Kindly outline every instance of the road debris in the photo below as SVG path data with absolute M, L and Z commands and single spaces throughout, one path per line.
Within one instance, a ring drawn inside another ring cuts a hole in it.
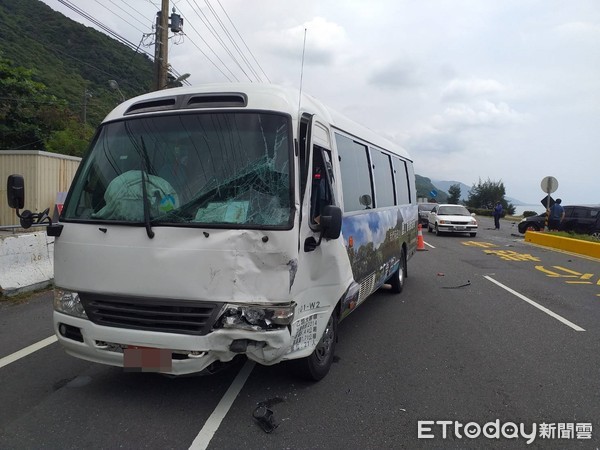
M 258 424 L 266 433 L 270 433 L 280 425 L 274 421 L 273 411 L 269 408 L 263 403 L 260 403 L 257 407 L 253 412 L 253 417 Z
M 455 289 L 464 287 L 468 286 L 472 285 L 471 284 L 470 280 L 467 280 L 467 282 L 463 284 L 456 286 L 444 286 L 441 288 L 446 289 Z

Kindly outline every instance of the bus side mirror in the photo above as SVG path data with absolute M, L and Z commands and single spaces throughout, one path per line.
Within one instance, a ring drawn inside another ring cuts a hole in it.
M 320 218 L 320 222 L 322 229 L 323 236 L 328 239 L 338 239 L 341 233 L 342 223 L 342 213 L 340 208 L 336 206 L 331 205 L 327 205 L 323 207 L 323 209 Z
M 7 198 L 9 207 L 18 210 L 24 208 L 25 193 L 24 178 L 20 175 L 13 174 L 8 177 L 7 184 Z

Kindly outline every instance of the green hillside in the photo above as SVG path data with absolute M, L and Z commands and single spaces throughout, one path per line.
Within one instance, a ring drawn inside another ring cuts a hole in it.
M 435 199 L 435 201 L 439 203 L 443 203 L 447 202 L 448 194 L 435 186 L 432 182 L 430 178 L 425 177 L 415 174 L 416 181 L 417 197 L 420 198 L 426 198 L 429 200 Z M 429 194 L 433 191 L 437 191 L 437 196 L 434 198 Z
M 14 65 L 33 70 L 32 80 L 45 84 L 48 93 L 68 102 L 70 110 L 78 117 L 83 117 L 85 95 L 85 116 L 87 122 L 94 128 L 114 106 L 119 103 L 121 98 L 118 92 L 109 87 L 108 80 L 115 79 L 124 95 L 130 97 L 150 91 L 153 73 L 153 64 L 150 58 L 93 29 L 76 22 L 53 10 L 39 0 L 0 0 L 0 55 L 11 61 Z

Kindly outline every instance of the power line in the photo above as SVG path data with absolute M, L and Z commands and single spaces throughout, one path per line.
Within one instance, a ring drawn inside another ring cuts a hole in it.
M 234 48 L 241 57 L 244 62 L 245 62 L 249 69 L 257 80 L 261 82 L 260 77 L 249 62 L 237 44 L 234 40 L 215 10 L 210 3 L 209 0 L 205 0 L 205 2 L 211 12 L 225 33 L 226 36 L 233 45 Z
M 262 81 L 261 77 L 249 59 L 237 43 L 214 7 L 210 4 L 209 0 L 204 1 L 225 36 L 225 39 L 194 0 L 195 7 L 187 0 L 188 5 L 201 21 L 238 68 L 250 82 L 255 80 Z M 139 51 L 144 38 L 136 45 L 79 7 L 69 0 L 57 0 L 62 4 L 95 25 L 107 34 L 135 51 Z M 240 81 L 235 74 L 221 58 L 197 29 L 193 26 L 193 22 L 186 18 L 186 22 L 200 38 L 205 45 L 219 62 L 221 67 L 206 53 L 196 44 L 188 34 L 182 33 L 213 66 L 227 79 L 231 82 L 233 77 L 236 81 Z M 217 0 L 218 4 L 248 53 L 260 71 L 270 83 L 271 81 L 244 40 L 231 18 L 219 0 Z M 147 37 L 152 33 L 145 33 L 112 9 L 102 4 L 99 0 L 95 1 L 133 28 L 139 31 Z M 146 25 L 133 14 L 118 5 L 112 0 L 107 0 L 113 5 L 129 17 L 144 26 Z M 145 0 L 158 11 L 161 7 L 151 0 Z M 140 13 L 128 4 L 126 0 L 121 1 L 136 14 Z M 154 55 L 143 49 L 140 51 L 153 60 Z M 169 66 L 170 70 L 176 77 L 180 76 L 173 67 Z M 230 73 L 231 78 L 220 68 L 222 67 Z M 231 50 L 225 40 L 230 41 Z M 186 79 L 185 84 L 191 84 Z
M 32 36 L 28 36 L 28 38 L 36 42 L 41 45 L 45 48 L 58 53 L 74 60 L 84 65 L 88 66 L 94 70 L 107 76 L 109 80 L 111 78 L 116 78 L 114 74 L 111 74 L 89 63 L 67 53 L 57 48 L 51 46 L 39 40 Z M 139 87 L 125 80 L 123 83 L 133 88 L 137 88 Z
M 136 48 L 137 46 L 111 29 L 95 18 L 67 0 L 57 0 L 62 4 L 70 9 L 88 20 L 100 28 L 108 34 L 116 39 L 122 43 L 132 48 Z M 152 58 L 152 55 L 149 53 L 144 51 L 148 56 Z
M 143 26 L 146 27 L 147 25 L 139 20 L 138 18 L 134 16 L 130 13 L 126 11 L 121 7 L 111 0 L 108 0 L 109 2 L 133 19 L 139 23 Z M 109 8 L 108 7 L 97 0 L 95 0 L 96 2 L 109 11 L 112 12 L 118 17 L 122 20 L 130 25 L 137 30 L 142 33 L 144 33 L 145 32 L 136 27 L 132 24 L 115 13 Z
M 196 29 L 188 19 L 182 14 L 181 14 L 187 23 L 206 45 L 207 47 L 213 54 L 229 72 L 236 81 L 239 81 L 235 75 L 212 48 L 208 43 Z M 218 65 L 214 63 L 211 59 L 191 38 L 188 34 L 184 34 L 190 41 L 205 57 L 214 67 L 218 70 L 231 82 L 231 78 L 224 73 Z
M 257 65 L 268 81 L 271 83 L 271 81 L 256 58 L 252 52 L 239 32 L 237 28 L 222 5 L 220 1 L 221 0 L 217 0 L 218 3 L 221 8 L 225 14 L 227 18 L 233 27 L 237 34 Z
M 73 4 L 68 0 L 57 0 L 62 4 L 83 17 L 91 22 L 119 41 L 137 52 L 139 51 L 141 43 L 136 45 L 108 27 L 85 11 Z M 153 55 L 143 49 L 142 52 L 152 60 L 155 59 Z M 134 26 L 125 20 L 113 11 L 107 8 L 111 12 L 117 16 L 120 19 L 132 26 Z M 179 76 L 179 74 L 171 67 L 172 72 Z M 136 29 L 146 35 L 150 33 L 145 33 L 137 28 Z M 131 15 L 121 8 L 126 14 Z M 98 0 L 95 1 L 99 3 Z M 97 70 L 101 70 L 96 68 L 95 68 Z M 102 72 L 106 74 L 103 70 Z M 150 0 L 148 0 L 151 4 Z
M 189 5 L 196 14 L 207 28 L 210 33 L 214 36 L 217 41 L 237 66 L 248 79 L 250 82 L 252 79 L 247 73 L 237 59 L 229 49 L 223 40 L 219 35 L 217 31 L 212 25 L 209 20 L 198 5 L 195 0 L 192 0 L 196 6 L 196 8 L 187 0 Z

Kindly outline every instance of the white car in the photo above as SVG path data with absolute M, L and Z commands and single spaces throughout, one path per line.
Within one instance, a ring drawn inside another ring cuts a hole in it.
M 469 211 L 463 205 L 447 204 L 440 204 L 435 206 L 429 214 L 428 219 L 428 231 L 431 232 L 435 230 L 437 236 L 443 233 L 469 233 L 471 237 L 475 237 L 478 228 L 477 221 Z

